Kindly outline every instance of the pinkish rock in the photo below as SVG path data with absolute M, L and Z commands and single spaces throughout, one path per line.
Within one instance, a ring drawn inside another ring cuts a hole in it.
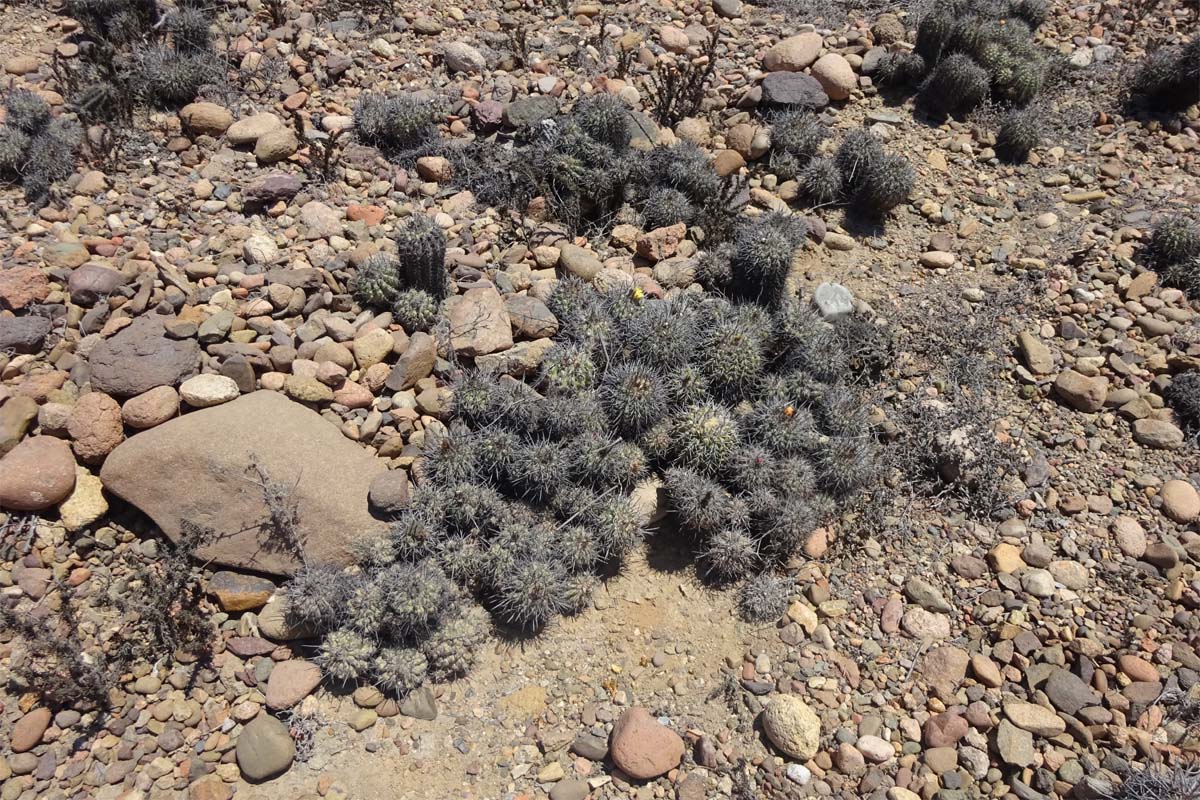
M 36 436 L 20 442 L 0 460 L 0 507 L 17 511 L 38 511 L 55 505 L 66 499 L 74 488 L 76 476 L 76 464 L 69 445 L 63 440 L 48 436 Z
M 48 708 L 37 708 L 24 715 L 14 726 L 12 730 L 10 744 L 12 751 L 18 753 L 27 752 L 40 743 L 42 737 L 49 726 L 52 717 L 51 712 Z
M 49 294 L 49 283 L 45 274 L 37 267 L 16 267 L 0 270 L 0 307 L 16 310 L 21 309 L 32 303 L 42 302 Z
M 297 704 L 310 694 L 320 683 L 323 677 L 320 668 L 311 662 L 295 659 L 280 663 L 272 669 L 267 685 L 265 695 L 268 707 L 276 710 L 287 709 Z
M 684 752 L 684 743 L 680 736 L 654 719 L 643 707 L 632 707 L 623 712 L 615 724 L 610 739 L 610 754 L 616 766 L 635 780 L 648 780 L 664 774 L 680 765 Z
M 180 405 L 180 397 L 177 391 L 170 386 L 159 386 L 127 400 L 122 407 L 122 418 L 127 426 L 141 430 L 152 428 L 165 422 L 177 415 Z

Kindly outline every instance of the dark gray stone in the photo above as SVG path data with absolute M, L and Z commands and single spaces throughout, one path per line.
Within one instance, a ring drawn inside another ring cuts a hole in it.
M 368 493 L 368 499 L 372 508 L 379 512 L 386 514 L 398 513 L 409 505 L 410 497 L 409 479 L 405 470 L 390 470 L 375 477 L 370 486 Z
M 1060 668 L 1052 672 L 1044 687 L 1044 691 L 1056 709 L 1072 716 L 1076 715 L 1083 707 L 1093 705 L 1099 702 L 1099 695 L 1088 686 L 1075 674 Z
M 51 322 L 48 318 L 37 316 L 24 316 L 20 317 L 0 317 L 0 350 L 12 350 L 18 353 L 35 353 L 40 350 L 45 339 L 51 329 Z
M 93 388 L 118 397 L 130 397 L 163 385 L 175 386 L 183 379 L 197 373 L 199 365 L 200 348 L 196 340 L 175 340 L 166 337 L 162 321 L 153 316 L 144 316 L 136 319 L 126 328 L 95 346 L 87 357 Z
M 571 751 L 582 757 L 595 762 L 601 762 L 608 756 L 608 741 L 606 737 L 597 736 L 590 733 L 581 733 L 572 741 Z
M 504 110 L 504 120 L 510 127 L 521 128 L 528 127 L 555 116 L 558 111 L 558 103 L 553 97 L 542 95 L 535 95 L 517 98 L 507 105 Z
M 827 94 L 816 79 L 807 74 L 795 72 L 771 72 L 762 79 L 763 103 L 771 105 L 796 106 L 816 109 L 825 107 L 829 101 Z

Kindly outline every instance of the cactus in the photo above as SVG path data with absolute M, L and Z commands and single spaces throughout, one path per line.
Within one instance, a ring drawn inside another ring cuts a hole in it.
M 445 270 L 446 234 L 429 216 L 418 213 L 399 226 L 394 237 L 401 279 L 405 286 L 426 291 L 437 301 L 443 301 L 451 291 Z
M 176 50 L 182 53 L 197 53 L 211 50 L 211 20 L 207 14 L 198 7 L 181 7 L 170 16 L 168 27 Z
M 469 536 L 449 536 L 438 543 L 435 558 L 436 562 L 447 576 L 460 586 L 473 589 L 479 584 L 484 575 L 486 558 L 485 551 L 476 538 Z
M 1009 5 L 1009 14 L 1027 23 L 1031 30 L 1035 30 L 1043 24 L 1049 18 L 1050 12 L 1048 0 L 1016 0 Z
M 828 135 L 828 131 L 809 110 L 804 109 L 786 111 L 775 117 L 771 124 L 771 147 L 769 164 L 771 171 L 784 180 L 795 178 L 803 167 L 817 154 L 821 144 Z
M 390 614 L 388 625 L 401 637 L 420 635 L 428 631 L 448 609 L 454 598 L 453 586 L 438 566 L 430 561 L 423 561 L 416 564 L 395 564 L 382 573 L 378 580 Z
M 182 106 L 193 101 L 205 84 L 216 82 L 224 76 L 216 58 L 209 52 L 181 53 L 173 48 L 162 45 L 153 45 L 138 54 L 137 66 L 133 76 L 135 88 L 141 101 L 154 107 L 167 108 Z
M 752 306 L 742 306 L 718 314 L 705 335 L 701 352 L 701 365 L 709 387 L 714 394 L 733 399 L 743 396 L 765 368 L 765 338 L 769 323 L 757 314 Z
M 410 334 L 429 330 L 433 327 L 440 315 L 440 303 L 432 294 L 421 289 L 406 289 L 399 291 L 392 305 L 393 318 Z
M 791 594 L 792 582 L 767 573 L 761 573 L 748 579 L 738 591 L 738 612 L 742 619 L 748 622 L 761 624 L 773 622 L 779 619 L 786 613 Z
M 1154 227 L 1146 251 L 1147 261 L 1157 269 L 1164 269 L 1191 262 L 1200 257 L 1200 225 L 1190 219 L 1180 216 L 1173 216 L 1167 218 Z
M 799 455 L 811 450 L 818 445 L 818 433 L 809 409 L 796 406 L 792 401 L 769 398 L 756 404 L 747 421 L 747 426 L 749 437 L 774 454 L 780 456 Z
M 602 459 L 601 470 L 602 483 L 608 486 L 614 486 L 623 491 L 629 491 L 648 471 L 648 458 L 639 446 L 631 442 L 621 441 L 609 448 Z
M 478 651 L 488 639 L 490 626 L 486 613 L 477 606 L 470 606 L 463 609 L 461 613 L 438 628 L 422 644 L 422 650 L 427 661 L 429 677 L 439 682 L 452 680 L 466 675 L 475 664 Z
M 582 131 L 593 140 L 608 146 L 618 153 L 628 149 L 632 136 L 629 113 L 621 99 L 612 94 L 594 94 L 580 100 L 575 110 L 574 117 Z
M 410 95 L 384 95 L 368 93 L 360 97 L 353 111 L 354 132 L 362 143 L 381 149 L 391 154 L 400 154 L 410 151 L 417 151 L 437 136 L 437 130 L 433 123 L 434 113 L 431 103 Z
M 15 127 L 5 126 L 0 128 L 0 175 L 17 177 L 25 162 L 25 157 L 31 141 L 30 137 Z
M 1026 161 L 1030 152 L 1040 144 L 1042 111 L 1032 108 L 1011 110 L 1005 117 L 998 132 L 995 147 L 997 154 L 1008 161 L 1018 163 Z
M 643 521 L 624 495 L 609 495 L 598 499 L 589 510 L 590 519 L 586 520 L 595 533 L 598 552 L 602 561 L 606 562 L 619 560 L 630 550 L 641 542 L 645 535 L 645 530 Z
M 800 217 L 774 212 L 762 216 L 742 229 L 736 240 L 734 257 L 732 263 L 732 287 L 735 294 L 741 298 L 775 306 L 782 302 L 786 295 L 786 282 L 795 254 L 803 245 L 808 233 L 808 226 Z
M 646 231 L 669 226 L 682 222 L 690 225 L 696 214 L 696 210 L 686 194 L 674 188 L 666 186 L 653 189 L 647 196 L 641 208 Z
M 376 650 L 375 644 L 368 638 L 349 628 L 342 628 L 329 633 L 325 638 L 314 660 L 328 678 L 339 683 L 353 683 L 365 678 L 371 673 Z
M 674 408 L 691 406 L 709 399 L 709 382 L 703 370 L 694 364 L 686 364 L 669 372 L 664 379 L 664 386 L 669 405 Z
M 710 538 L 700 557 L 706 576 L 720 582 L 739 581 L 754 569 L 759 560 L 759 555 L 754 540 L 745 530 L 727 528 L 719 531 Z
M 847 193 L 852 195 L 863 182 L 875 162 L 884 156 L 882 145 L 878 139 L 865 129 L 859 127 L 845 136 L 835 155 L 834 161 Z
M 643 433 L 639 440 L 639 444 L 649 460 L 653 463 L 660 465 L 668 461 L 673 451 L 673 442 L 671 434 L 672 426 L 668 421 L 664 420 L 659 422 Z
M 681 413 L 674 423 L 672 436 L 675 458 L 680 465 L 692 467 L 705 474 L 716 475 L 725 472 L 740 442 L 737 423 L 725 408 L 714 403 L 708 402 L 691 406 Z
M 654 367 L 663 368 L 674 368 L 690 360 L 695 351 L 697 336 L 697 318 L 691 303 L 683 299 L 665 300 L 644 304 L 639 313 L 626 326 L 625 335 L 630 349 L 637 358 Z
M 431 554 L 442 535 L 428 508 L 411 505 L 399 513 L 398 518 L 391 523 L 388 536 L 390 540 L 393 559 L 408 562 L 416 562 Z
M 536 630 L 543 627 L 566 608 L 566 571 L 560 562 L 532 559 L 516 561 L 499 576 L 496 589 L 495 606 L 497 613 L 508 623 L 524 629 Z
M 600 397 L 609 418 L 622 435 L 635 436 L 662 416 L 666 409 L 666 392 L 661 378 L 656 371 L 638 362 L 631 362 L 612 368 L 606 372 L 600 387 Z
M 556 283 L 550 295 L 546 300 L 547 307 L 562 324 L 567 325 L 581 317 L 585 311 L 595 307 L 599 301 L 591 287 L 579 277 L 572 274 L 563 278 Z
M 875 449 L 870 441 L 861 437 L 833 437 L 821 446 L 816 453 L 818 480 L 823 488 L 835 495 L 844 495 L 861 488 L 870 481 L 875 472 Z
M 354 631 L 368 638 L 377 638 L 389 617 L 388 605 L 381 586 L 370 578 L 361 575 L 352 582 L 344 611 L 349 625 Z M 385 565 L 376 565 L 377 568 Z
M 6 110 L 5 123 L 7 127 L 32 137 L 44 130 L 51 120 L 51 108 L 39 95 L 25 89 L 13 89 L 5 96 L 3 104 Z
M 540 384 L 548 394 L 554 393 L 575 394 L 588 390 L 595 385 L 597 372 L 596 367 L 587 349 L 577 344 L 558 342 L 545 354 L 540 369 Z
M 988 97 L 990 79 L 987 71 L 965 54 L 955 53 L 942 60 L 933 70 L 921 91 L 919 100 L 922 105 L 934 114 L 943 115 L 963 114 L 972 110 Z
M 373 667 L 373 677 L 375 685 L 382 691 L 399 698 L 403 698 L 422 685 L 428 676 L 429 666 L 426 656 L 419 650 L 409 647 L 390 646 L 382 648 L 374 660 Z
M 886 55 L 880 62 L 872 76 L 877 84 L 884 87 L 897 87 L 901 88 L 915 86 L 924 78 L 928 70 L 926 60 L 920 53 L 901 51 Z
M 309 565 L 298 571 L 288 584 L 285 593 L 285 615 L 291 625 L 324 632 L 334 627 L 341 621 L 350 586 L 347 576 L 338 567 L 322 565 Z
M 510 470 L 512 481 L 521 496 L 535 503 L 544 503 L 557 491 L 570 467 L 567 449 L 563 444 L 548 440 L 534 440 L 520 447 L 514 455 Z
M 498 386 L 495 376 L 486 371 L 478 369 L 465 369 L 453 380 L 450 407 L 451 418 L 464 422 L 474 429 L 480 428 L 491 419 L 498 401 Z
M 1200 371 L 1193 371 L 1177 374 L 1165 391 L 1164 396 L 1185 428 L 1193 432 L 1200 432 Z
M 953 16 L 947 11 L 943 9 L 935 9 L 922 19 L 917 28 L 916 51 L 926 62 L 932 64 L 939 61 L 950 42 L 954 32 L 955 25 Z
M 692 469 L 673 467 L 665 472 L 665 484 L 671 508 L 684 530 L 700 540 L 704 540 L 718 533 L 722 528 L 738 526 L 746 520 L 738 515 L 738 510 L 729 493 L 716 481 Z
M 352 290 L 355 298 L 361 305 L 381 308 L 387 308 L 393 305 L 396 301 L 401 289 L 397 264 L 394 258 L 385 253 L 374 253 L 364 260 L 358 268 L 352 284 Z
M 800 494 L 784 495 L 778 513 L 765 522 L 761 543 L 763 554 L 775 563 L 784 564 L 820 523 L 819 515 L 811 503 L 813 499 Z
M 840 197 L 843 181 L 841 172 L 833 159 L 825 158 L 812 159 L 801 172 L 798 179 L 800 196 L 811 208 L 834 203 Z
M 480 474 L 475 436 L 463 426 L 455 424 L 450 428 L 428 428 L 425 432 L 425 440 L 422 452 L 424 468 L 430 481 L 436 484 L 474 482 Z
M 739 450 L 731 461 L 730 479 L 733 486 L 742 491 L 750 491 L 756 488 L 770 485 L 778 468 L 777 461 L 769 451 L 762 447 L 750 445 Z
M 1131 90 L 1134 94 L 1142 96 L 1153 109 L 1168 111 L 1183 109 L 1200 101 L 1200 36 L 1196 36 L 1184 47 L 1160 48 L 1151 53 L 1142 63 L 1132 80 Z
M 885 154 L 874 161 L 868 169 L 861 184 L 852 196 L 852 203 L 856 209 L 873 218 L 880 218 L 909 197 L 915 180 L 915 172 L 904 157 L 891 154 Z

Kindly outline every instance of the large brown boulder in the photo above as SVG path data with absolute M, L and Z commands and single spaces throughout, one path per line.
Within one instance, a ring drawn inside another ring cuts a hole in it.
M 282 489 L 295 513 L 295 539 L 308 563 L 349 564 L 352 539 L 383 532 L 387 525 L 370 514 L 367 495 L 373 479 L 387 469 L 387 464 L 345 438 L 337 427 L 304 406 L 272 391 L 257 391 L 223 405 L 190 413 L 132 437 L 110 453 L 100 474 L 106 489 L 146 512 L 173 540 L 179 537 L 184 519 L 214 529 L 216 537 L 196 551 L 197 557 L 220 564 L 277 574 L 291 574 L 302 562 L 274 521 L 264 496 L 261 475 Z

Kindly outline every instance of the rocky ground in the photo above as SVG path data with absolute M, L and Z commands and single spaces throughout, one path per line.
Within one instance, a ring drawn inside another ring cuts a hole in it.
M 284 2 L 282 25 L 259 0 L 222 5 L 220 39 L 238 76 L 177 111 L 142 111 L 111 159 L 84 159 L 46 207 L 32 211 L 17 186 L 0 188 L 0 533 L 0 582 L 9 616 L 36 623 L 70 612 L 67 662 L 97 664 L 138 612 L 137 597 L 197 568 L 203 596 L 177 595 L 216 627 L 214 651 L 129 660 L 102 704 L 46 701 L 25 681 L 30 629 L 7 619 L 0 653 L 9 679 L 0 701 L 0 799 L 73 797 L 632 798 L 1095 798 L 1111 796 L 1136 772 L 1190 765 L 1198 752 L 1200 472 L 1195 441 L 1163 400 L 1173 375 L 1200 367 L 1197 304 L 1146 267 L 1143 245 L 1154 222 L 1200 205 L 1200 113 L 1126 114 L 1120 80 L 1146 51 L 1195 32 L 1195 9 L 1168 1 L 1141 22 L 1119 4 L 1056 5 L 1035 38 L 1071 66 L 1051 97 L 1045 143 L 1021 166 L 997 161 L 985 120 L 930 122 L 908 103 L 885 102 L 867 74 L 882 45 L 913 37 L 907 9 L 839 10 L 810 20 L 793 5 L 752 5 L 731 0 L 554 6 L 520 2 L 332 9 Z M 695 141 L 723 172 L 748 178 L 749 214 L 793 207 L 797 189 L 768 168 L 764 95 L 819 91 L 835 139 L 864 124 L 915 167 L 915 189 L 879 229 L 862 230 L 834 207 L 807 213 L 815 231 L 793 268 L 802 297 L 836 281 L 894 331 L 900 352 L 873 393 L 875 420 L 885 433 L 911 401 L 938 396 L 950 347 L 984 350 L 988 392 L 982 432 L 1018 456 L 997 514 L 976 514 L 956 495 L 929 495 L 902 482 L 872 507 L 849 507 L 788 562 L 794 588 L 786 617 L 760 626 L 738 620 L 735 595 L 699 580 L 688 547 L 664 526 L 583 611 L 529 637 L 499 628 L 467 678 L 422 688 L 403 699 L 323 680 L 311 642 L 285 620 L 279 588 L 301 560 L 345 561 L 353 538 L 377 531 L 407 502 L 424 432 L 446 413 L 454 364 L 465 362 L 522 375 L 535 372 L 559 325 L 543 301 L 565 273 L 602 285 L 631 280 L 655 295 L 688 287 L 699 245 L 689 239 L 623 225 L 608 236 L 570 238 L 551 223 L 520 231 L 457 184 L 437 155 L 399 166 L 347 138 L 327 174 L 311 132 L 344 130 L 363 90 L 432 90 L 449 101 L 441 135 L 464 140 L 542 117 L 591 93 L 615 93 L 635 112 L 651 111 L 647 69 L 670 54 L 699 58 L 714 26 L 716 66 L 701 111 L 669 129 L 638 115 L 642 144 Z M 405 328 L 348 296 L 354 270 L 411 214 L 429 214 L 448 235 L 449 341 Z M 0 17 L 6 82 L 63 106 L 54 63 L 78 56 L 72 19 L 19 3 Z M 279 522 L 271 492 L 287 496 L 302 554 L 262 535 Z M 172 544 L 198 525 L 214 530 L 190 568 Z M 617 78 L 616 41 L 632 46 L 633 64 Z

